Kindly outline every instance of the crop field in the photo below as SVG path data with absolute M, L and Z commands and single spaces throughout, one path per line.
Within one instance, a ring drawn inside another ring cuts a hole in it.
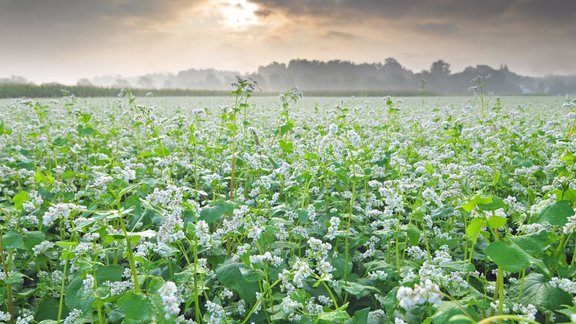
M 183 98 L 134 97 L 128 93 L 119 98 L 38 100 L 0 100 L 0 323 L 286 323 L 543 323 L 576 322 L 576 217 L 573 210 L 576 203 L 576 100 L 559 97 L 516 97 L 308 98 L 293 89 L 277 97 L 252 97 L 252 84 L 241 81 L 229 97 Z

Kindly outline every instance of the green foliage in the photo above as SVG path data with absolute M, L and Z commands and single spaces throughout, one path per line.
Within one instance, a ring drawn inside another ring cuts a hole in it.
M 142 98 L 126 91 L 117 99 L 84 100 L 68 97 L 52 100 L 18 100 L 0 101 L 0 173 L 0 315 L 32 316 L 38 322 L 176 323 L 183 319 L 203 323 L 293 322 L 306 323 L 465 323 L 478 322 L 493 315 L 496 319 L 552 322 L 551 313 L 560 321 L 568 321 L 573 304 L 575 265 L 574 206 L 576 199 L 572 120 L 565 121 L 566 109 L 517 99 L 483 97 L 485 107 L 495 107 L 482 117 L 480 103 L 471 98 L 438 98 L 430 112 L 420 101 L 387 97 L 382 101 L 363 98 L 341 100 L 303 97 L 296 88 L 282 93 L 279 98 L 252 98 L 259 93 L 253 80 L 238 78 L 229 97 L 196 99 Z M 535 113 L 540 105 L 550 108 L 545 115 Z M 553 104 L 555 99 L 538 99 Z
M 512 272 L 519 272 L 530 265 L 530 255 L 513 243 L 505 241 L 494 241 L 483 250 L 496 264 L 504 269 L 504 270 Z

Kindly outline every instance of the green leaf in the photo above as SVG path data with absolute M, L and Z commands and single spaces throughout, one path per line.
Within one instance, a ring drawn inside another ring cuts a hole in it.
M 391 291 L 388 292 L 384 298 L 382 303 L 385 310 L 386 314 L 393 314 L 397 304 L 398 303 L 397 296 L 398 287 L 394 287 Z
M 477 322 L 471 319 L 467 316 L 462 314 L 458 314 L 453 316 L 452 316 L 448 322 L 449 323 L 458 323 L 462 324 L 469 323 L 473 323 Z
M 417 245 L 420 239 L 421 232 L 415 225 L 411 224 L 409 226 L 408 224 L 406 231 L 408 238 L 409 243 L 412 245 Z
M 2 236 L 2 241 L 4 249 L 9 250 L 21 249 L 24 250 L 26 249 L 24 242 L 23 236 L 17 232 L 15 231 L 9 231 Z
M 377 271 L 380 270 L 388 272 L 394 272 L 396 268 L 395 267 L 395 266 L 390 264 L 383 260 L 376 260 L 364 264 L 364 266 L 367 272 Z
M 482 228 L 486 226 L 486 222 L 484 219 L 480 218 L 473 218 L 468 224 L 466 228 L 466 234 L 471 240 L 475 241 Z
M 24 233 L 23 237 L 24 245 L 27 250 L 31 251 L 33 247 L 41 243 L 45 240 L 45 236 L 44 233 L 36 231 L 32 231 Z
M 552 285 L 544 275 L 532 272 L 524 278 L 524 284 L 522 288 L 522 280 L 518 280 L 511 286 L 510 293 L 511 296 L 518 296 L 521 288 L 522 292 L 520 296 L 520 302 L 525 305 L 532 304 L 538 307 L 542 307 L 552 311 L 560 309 L 564 305 L 571 305 L 571 295 L 563 290 Z
M 66 138 L 58 137 L 54 139 L 52 143 L 53 145 L 59 147 L 64 146 L 68 143 L 67 142 Z
M 439 218 L 443 218 L 445 219 L 453 216 L 454 214 L 454 209 L 449 207 L 447 208 L 441 208 L 437 209 L 432 212 L 431 217 L 433 219 Z
M 95 299 L 91 292 L 85 292 L 83 288 L 82 278 L 78 274 L 69 282 L 66 288 L 65 293 L 65 300 L 66 306 L 70 309 L 78 309 L 86 313 L 91 307 Z
M 481 201 L 478 205 L 481 210 L 490 211 L 497 210 L 501 208 L 506 208 L 507 206 L 503 200 L 501 198 L 497 197 L 490 197 L 489 202 L 486 202 L 486 200 Z
M 171 154 L 170 150 L 165 147 L 158 147 L 154 149 L 154 155 L 157 157 L 166 157 L 170 155 Z
M 491 243 L 484 250 L 485 254 L 491 258 L 498 266 L 509 272 L 519 272 L 529 266 L 531 258 L 526 252 L 512 242 L 499 240 Z
M 290 120 L 288 120 L 285 124 L 281 126 L 280 131 L 280 135 L 284 135 L 286 134 L 293 129 L 294 125 L 294 121 Z
M 127 209 L 123 209 L 119 212 L 115 210 L 102 211 L 94 213 L 90 218 L 86 218 L 77 222 L 76 223 L 78 227 L 85 227 L 93 224 L 98 221 L 103 220 L 110 220 L 120 218 L 132 212 L 133 208 L 129 208 Z
M 362 309 L 355 312 L 353 317 L 345 322 L 345 324 L 364 324 L 368 322 L 368 316 L 371 308 L 367 306 L 367 308 Z
M 199 219 L 206 221 L 209 225 L 217 221 L 226 214 L 232 213 L 234 206 L 233 204 L 219 199 L 214 207 L 205 207 L 201 210 Z
M 78 244 L 78 242 L 64 241 L 58 241 L 54 244 L 57 246 L 66 249 L 70 249 L 76 247 Z
M 377 293 L 381 292 L 377 288 L 370 286 L 368 286 L 353 282 L 349 282 L 342 288 L 346 291 L 357 298 L 360 299 L 372 293 Z
M 7 285 L 10 285 L 17 286 L 22 284 L 24 280 L 24 276 L 22 273 L 18 272 L 12 272 L 4 279 L 4 283 Z
M 437 324 L 451 323 L 460 324 L 469 324 L 472 322 L 469 320 L 462 319 L 457 315 L 464 315 L 464 313 L 461 306 L 452 301 L 446 301 L 441 304 L 431 318 L 432 319 L 432 323 Z M 472 307 L 468 306 L 465 310 L 471 315 L 476 317 L 472 320 L 478 320 L 478 316 Z
M 500 170 L 496 170 L 494 173 L 494 177 L 492 182 L 492 186 L 496 186 L 497 185 L 499 181 L 501 176 L 501 172 Z
M 28 199 L 28 193 L 25 191 L 20 191 L 19 193 L 15 195 L 12 199 L 12 201 L 14 204 L 15 208 L 21 210 L 24 202 L 26 202 Z
M 246 280 L 242 273 L 241 269 L 245 267 L 240 263 L 226 262 L 217 267 L 215 272 L 218 279 L 224 286 L 231 288 L 237 292 L 243 299 L 250 303 L 255 303 L 256 299 L 255 292 L 259 290 L 257 282 L 251 281 Z
M 517 157 L 516 157 L 512 160 L 512 164 L 518 167 L 531 167 L 534 165 L 533 161 L 527 158 Z
M 552 192 L 556 196 L 556 200 L 559 201 L 564 200 L 568 200 L 575 204 L 576 200 L 576 190 L 574 189 L 569 188 L 565 190 L 558 189 Z
M 467 212 L 471 212 L 475 207 L 476 206 L 476 202 L 472 200 L 469 201 L 463 204 L 462 205 L 461 207 Z
M 451 261 L 449 262 L 440 264 L 439 266 L 444 269 L 447 269 L 451 271 L 458 272 L 471 272 L 475 271 L 475 269 L 474 265 L 464 261 Z
M 344 310 L 337 310 L 330 312 L 326 313 L 322 313 L 318 315 L 318 320 L 322 323 L 336 323 L 345 320 L 349 319 L 350 317 L 346 311 Z
M 77 130 L 80 136 L 91 136 L 95 134 L 95 130 L 91 127 L 84 127 L 81 125 L 80 124 L 77 128 Z
M 130 291 L 123 294 L 122 296 L 117 302 L 118 307 L 124 312 L 126 321 L 135 323 L 142 322 L 151 322 L 154 317 L 154 314 L 151 302 L 146 296 L 137 294 L 131 291 Z
M 292 141 L 286 140 L 281 140 L 280 139 L 279 144 L 282 150 L 286 153 L 292 153 L 294 149 L 294 145 Z
M 163 279 L 164 278 L 151 276 L 150 279 L 148 290 L 148 293 L 153 292 L 158 292 L 162 287 L 165 283 L 165 280 Z M 189 283 L 191 279 L 192 280 L 193 277 L 190 277 L 187 283 Z
M 34 314 L 34 319 L 39 322 L 46 320 L 58 320 L 59 302 L 57 299 L 47 296 L 42 299 L 38 305 Z M 63 318 L 65 318 L 68 312 L 67 309 L 64 309 L 63 314 Z
M 501 228 L 506 225 L 507 221 L 508 220 L 504 217 L 496 216 L 491 216 L 488 220 L 488 226 L 493 229 L 497 229 Z
M 335 271 L 332 273 L 335 279 L 342 278 L 344 275 L 345 268 L 347 270 L 347 274 L 351 272 L 353 267 L 353 263 L 352 260 L 348 260 L 348 265 L 347 267 L 345 266 L 346 262 L 346 257 L 342 254 L 337 254 L 339 255 L 335 258 L 331 255 L 329 255 L 327 259 L 330 264 L 335 267 Z
M 537 223 L 549 223 L 558 226 L 562 226 L 566 224 L 569 217 L 574 215 L 574 212 L 571 201 L 563 200 L 557 202 L 554 204 L 545 208 L 540 215 Z
M 122 276 L 124 268 L 120 266 L 116 265 L 108 265 L 106 266 L 102 266 L 98 267 L 95 271 L 95 278 L 98 286 L 101 286 L 104 282 L 108 281 L 113 282 L 122 281 Z
M 462 205 L 462 207 L 465 211 L 470 212 L 478 205 L 478 206 L 482 205 L 489 206 L 492 202 L 493 204 L 493 200 L 491 196 L 481 196 L 477 193 L 474 197 L 467 202 Z
M 536 257 L 542 254 L 550 245 L 556 241 L 554 237 L 550 232 L 543 230 L 532 234 L 519 236 L 510 238 L 513 242 L 521 248 L 532 256 Z

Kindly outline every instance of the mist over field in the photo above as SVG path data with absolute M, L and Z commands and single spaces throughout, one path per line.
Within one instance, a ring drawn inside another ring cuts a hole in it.
M 83 78 L 77 81 L 76 85 L 86 87 L 110 87 L 154 90 L 169 89 L 196 90 L 213 90 L 228 91 L 239 75 L 256 81 L 258 89 L 265 92 L 277 92 L 294 87 L 306 92 L 319 93 L 379 93 L 405 91 L 412 94 L 423 93 L 442 95 L 468 95 L 473 93 L 474 79 L 481 76 L 485 83 L 485 90 L 489 93 L 497 95 L 543 94 L 548 95 L 567 95 L 576 93 L 576 76 L 553 76 L 537 77 L 523 76 L 510 71 L 508 67 L 503 65 L 496 69 L 486 65 L 478 65 L 474 67 L 467 67 L 463 71 L 453 72 L 449 63 L 439 60 L 432 63 L 430 69 L 415 73 L 401 65 L 396 59 L 388 58 L 383 63 L 359 64 L 341 60 L 327 61 L 292 60 L 287 64 L 274 62 L 265 66 L 260 66 L 256 72 L 243 74 L 239 72 L 210 69 L 190 69 L 174 73 L 156 73 L 133 77 L 124 77 L 120 75 L 99 76 L 91 79 Z M 0 78 L 0 84 L 26 84 L 30 82 L 23 77 Z

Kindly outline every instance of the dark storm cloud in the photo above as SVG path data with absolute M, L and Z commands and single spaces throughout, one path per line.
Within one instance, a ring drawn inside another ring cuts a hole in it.
M 55 23 L 79 22 L 83 22 L 87 23 L 104 19 L 133 17 L 151 19 L 164 19 L 168 18 L 183 7 L 192 5 L 199 1 L 187 0 L 166 0 L 162 1 L 154 0 L 101 0 L 97 1 L 91 0 L 4 0 L 0 2 L 0 22 L 11 21 L 20 21 L 22 25 L 29 24 L 45 24 L 49 26 Z
M 561 25 L 572 24 L 571 18 L 576 18 L 576 1 L 572 0 L 486 0 L 482 1 L 474 0 L 406 0 L 402 1 L 392 0 L 298 0 L 294 1 L 284 0 L 249 0 L 273 12 L 280 12 L 290 15 L 304 15 L 328 17 L 345 17 L 349 19 L 382 18 L 395 20 L 414 19 L 447 19 L 451 21 L 475 21 L 505 19 L 533 20 L 531 22 L 544 21 Z
M 107 36 L 107 33 L 116 32 L 122 32 L 122 28 L 131 27 L 138 27 L 145 30 L 158 22 L 168 20 L 178 15 L 179 10 L 193 5 L 196 1 L 186 0 L 171 0 L 167 1 L 147 0 L 1 0 L 0 5 L 0 34 L 5 40 L 22 41 L 40 39 L 48 35 L 55 40 L 63 38 L 70 40 L 77 38 L 85 40 L 93 36 Z
M 426 33 L 436 34 L 440 34 L 448 36 L 452 36 L 461 35 L 461 32 L 459 27 L 452 24 L 444 23 L 440 23 L 430 22 L 428 23 L 417 23 L 413 26 L 419 30 Z

